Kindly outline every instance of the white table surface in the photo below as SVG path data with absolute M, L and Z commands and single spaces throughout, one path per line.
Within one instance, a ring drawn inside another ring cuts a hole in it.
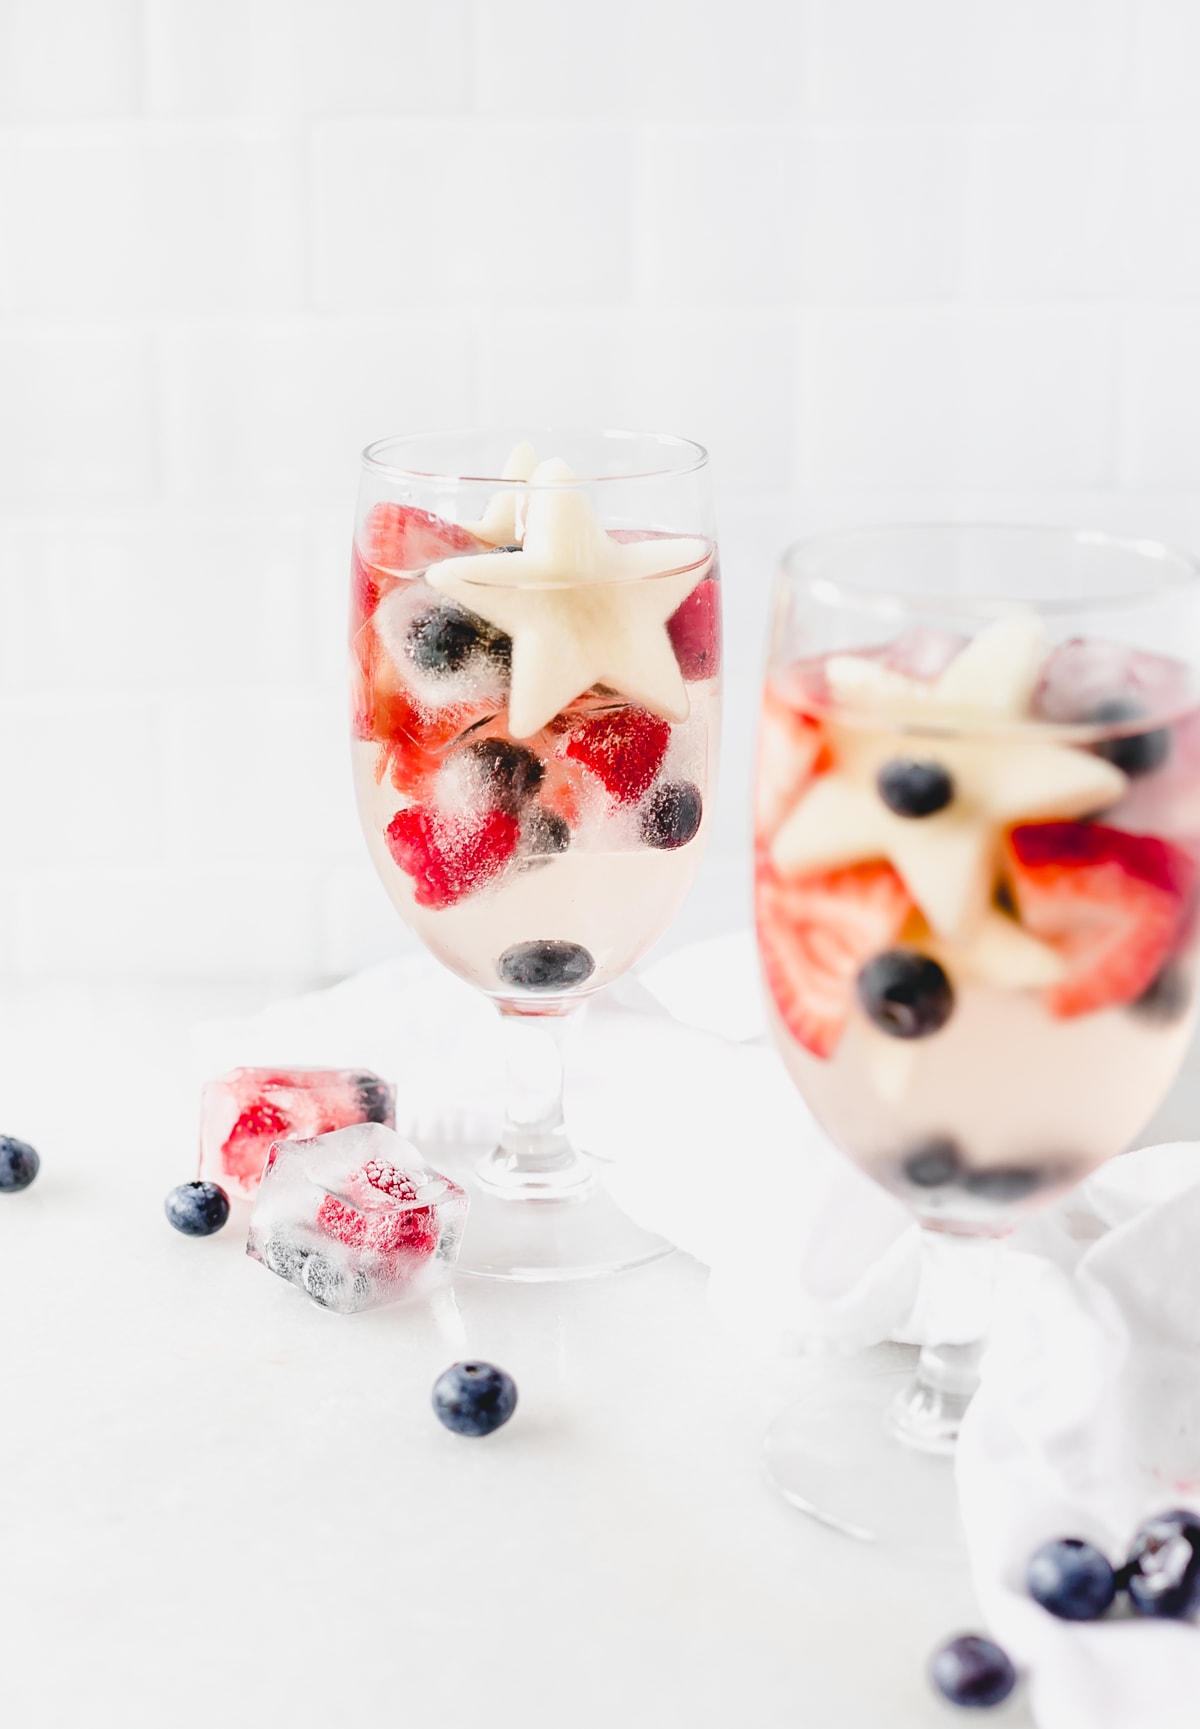
M 937 1567 L 865 1548 L 813 1524 L 775 1499 L 759 1472 L 760 1433 L 812 1365 L 752 1363 L 716 1331 L 705 1302 L 705 1270 L 683 1256 L 595 1285 L 532 1288 L 462 1280 L 444 1314 L 398 1308 L 345 1320 L 319 1312 L 244 1257 L 238 1223 L 206 1242 L 178 1237 L 161 1215 L 164 1191 L 192 1175 L 197 1112 L 188 1071 L 188 1029 L 196 1018 L 253 1011 L 271 993 L 242 987 L 173 990 L 78 986 L 11 991 L 0 1008 L 0 1126 L 39 1145 L 44 1170 L 27 1194 L 0 1198 L 0 1722 L 15 1729 L 188 1729 L 192 1724 L 542 1728 L 683 1725 L 691 1729 L 921 1729 L 957 1719 L 928 1692 L 924 1661 L 938 1640 L 978 1622 L 965 1567 Z M 505 1431 L 481 1443 L 450 1437 L 429 1412 L 429 1387 L 442 1366 L 467 1352 L 503 1363 L 520 1383 L 520 1410 Z M 1163 1113 L 1167 1134 L 1191 1115 L 1194 1082 Z M 1030 1721 L 1021 1702 L 1000 1716 L 1013 1729 Z

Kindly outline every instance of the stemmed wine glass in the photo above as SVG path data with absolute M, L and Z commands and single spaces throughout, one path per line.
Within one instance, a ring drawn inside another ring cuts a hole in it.
M 562 1119 L 562 1037 L 569 1019 L 589 997 L 626 971 L 666 929 L 695 877 L 708 824 L 717 743 L 720 616 L 716 549 L 706 452 L 686 439 L 621 432 L 583 433 L 555 430 L 389 437 L 364 452 L 352 566 L 350 653 L 354 776 L 361 819 L 373 863 L 400 915 L 443 964 L 491 998 L 499 1012 L 510 1072 L 506 1119 L 494 1149 L 438 1149 L 435 1162 L 470 1190 L 471 1205 L 459 1263 L 464 1270 L 525 1280 L 594 1276 L 652 1259 L 668 1246 L 621 1213 L 605 1195 L 595 1162 L 571 1144 Z
M 768 1470 L 786 1498 L 847 1532 L 937 1548 L 954 1510 L 944 1465 L 977 1380 L 996 1246 L 1031 1209 L 1047 1204 L 1132 1143 L 1180 1069 L 1195 1019 L 1200 789 L 1200 586 L 1194 561 L 1161 545 L 1064 530 L 952 524 L 868 529 L 801 542 L 782 559 L 761 718 L 755 821 L 756 928 L 774 1037 L 795 1083 L 838 1149 L 908 1205 L 923 1228 L 928 1309 L 942 1340 L 921 1350 L 915 1374 L 874 1357 L 829 1380 L 785 1413 L 768 1436 Z

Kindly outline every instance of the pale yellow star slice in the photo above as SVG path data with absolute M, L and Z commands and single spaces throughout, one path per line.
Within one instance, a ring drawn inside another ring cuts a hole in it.
M 513 639 L 508 729 L 515 738 L 530 737 L 594 684 L 605 684 L 666 720 L 681 721 L 690 711 L 688 692 L 667 633 L 666 623 L 711 566 L 711 547 L 703 538 L 683 537 L 619 543 L 604 531 L 586 494 L 571 486 L 571 471 L 558 460 L 541 464 L 532 477 L 538 485 L 527 494 L 523 542 L 519 551 L 466 556 L 434 565 L 425 573 L 427 582 Z

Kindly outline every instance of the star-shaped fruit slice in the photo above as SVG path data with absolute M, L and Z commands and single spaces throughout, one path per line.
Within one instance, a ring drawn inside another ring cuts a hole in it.
M 588 498 L 569 484 L 574 476 L 558 459 L 541 464 L 532 477 L 538 484 L 525 501 L 524 537 L 520 550 L 463 557 L 430 567 L 427 582 L 513 639 L 508 723 L 513 738 L 530 737 L 594 684 L 605 684 L 665 720 L 686 719 L 690 700 L 667 630 L 667 622 L 711 565 L 711 545 L 702 538 L 682 537 L 620 542 L 605 533 Z
M 977 931 L 989 907 L 1005 831 L 1019 822 L 1090 815 L 1117 801 L 1126 779 L 1114 765 L 1087 751 L 998 730 L 970 732 L 983 716 L 993 723 L 1025 717 L 1045 647 L 1022 614 L 982 631 L 933 684 L 925 684 L 861 657 L 832 657 L 826 668 L 830 689 L 856 724 L 830 724 L 827 730 L 835 767 L 810 785 L 775 836 L 770 853 L 777 869 L 788 877 L 878 858 L 891 861 L 936 935 L 958 943 Z
M 510 546 L 521 541 L 523 528 L 520 518 L 523 513 L 524 497 L 515 490 L 500 490 L 491 497 L 480 520 L 463 524 L 463 529 L 477 538 L 494 546 Z M 538 463 L 534 447 L 528 442 L 521 442 L 511 451 L 502 470 L 501 479 L 526 482 L 532 478 Z

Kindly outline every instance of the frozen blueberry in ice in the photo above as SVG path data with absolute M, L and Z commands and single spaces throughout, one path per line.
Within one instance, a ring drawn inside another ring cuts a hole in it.
M 177 1230 L 186 1235 L 198 1237 L 208 1236 L 220 1230 L 228 1220 L 230 1209 L 229 1197 L 223 1188 L 215 1183 L 197 1180 L 179 1185 L 167 1194 L 164 1205 L 169 1223 Z
M 544 765 L 531 750 L 501 738 L 487 738 L 465 746 L 455 757 L 455 764 L 472 782 L 473 806 L 482 803 L 515 817 L 536 793 L 544 777 Z
M 542 991 L 573 988 L 586 982 L 594 971 L 594 959 L 587 949 L 579 944 L 561 940 L 549 939 L 515 944 L 504 952 L 498 961 L 498 973 L 505 983 L 525 990 Z
M 436 675 L 455 673 L 461 670 L 474 655 L 483 654 L 494 661 L 508 663 L 511 659 L 511 639 L 496 632 L 483 620 L 466 610 L 444 603 L 416 615 L 409 624 L 406 639 L 407 652 L 415 665 L 423 671 Z
M 562 853 L 569 849 L 571 838 L 570 826 L 561 815 L 547 810 L 540 805 L 534 805 L 523 817 L 521 827 L 521 852 L 530 856 L 544 856 Z
M 646 845 L 663 850 L 675 850 L 690 842 L 698 832 L 703 808 L 700 790 L 693 782 L 663 784 L 652 794 L 641 813 L 641 838 Z
M 1130 777 L 1145 776 L 1162 766 L 1170 752 L 1171 736 L 1168 728 L 1154 728 L 1144 732 L 1111 738 L 1093 746 L 1095 753 L 1105 758 Z M 1143 718 L 1145 711 L 1137 701 L 1119 697 L 1110 699 L 1095 706 L 1086 718 L 1096 724 L 1114 725 Z
M 311 1251 L 282 1235 L 269 1238 L 262 1243 L 261 1258 L 270 1271 L 294 1284 L 301 1280 L 303 1269 Z
M 961 1161 L 957 1144 L 949 1137 L 936 1137 L 923 1142 L 908 1155 L 903 1168 L 905 1177 L 912 1185 L 927 1189 L 945 1186 L 955 1181 L 961 1170 Z
M 1143 1615 L 1164 1618 L 1178 1618 L 1192 1615 L 1200 1606 L 1200 1516 L 1185 1510 L 1172 1510 L 1147 1521 L 1139 1530 L 1130 1551 L 1125 1571 L 1129 1596 L 1136 1610 Z
M 9 1135 L 0 1135 L 0 1193 L 14 1193 L 25 1189 L 30 1186 L 37 1176 L 40 1166 L 40 1158 L 36 1150 L 29 1144 Z
M 314 1252 L 306 1255 L 300 1268 L 300 1283 L 310 1298 L 320 1306 L 340 1314 L 353 1314 L 363 1308 L 371 1294 L 370 1282 L 364 1272 L 349 1270 L 322 1253 Z
M 393 1089 L 376 1075 L 366 1071 L 352 1077 L 362 1114 L 362 1120 L 392 1126 L 394 1119 L 394 1108 Z
M 1103 1615 L 1113 1602 L 1116 1591 L 1114 1570 L 1105 1556 L 1091 1544 L 1079 1538 L 1062 1538 L 1046 1542 L 1036 1550 L 1029 1561 L 1026 1578 L 1030 1594 L 1043 1608 L 1061 1619 L 1090 1622 Z
M 952 1704 L 967 1708 L 990 1708 L 1000 1704 L 1012 1693 L 1017 1678 L 1013 1664 L 1001 1647 L 982 1635 L 966 1634 L 952 1639 L 934 1653 L 930 1666 L 930 1676 L 935 1687 Z
M 510 1419 L 517 1405 L 517 1390 L 515 1382 L 505 1371 L 489 1363 L 478 1361 L 465 1361 L 454 1364 L 439 1376 L 432 1390 L 433 1409 L 440 1422 L 456 1434 L 476 1438 L 492 1434 Z
M 897 815 L 908 818 L 923 818 L 941 811 L 949 805 L 954 795 L 953 780 L 947 770 L 937 761 L 897 758 L 884 763 L 877 775 L 876 785 L 883 803 Z
M 1158 1025 L 1170 1025 L 1181 1019 L 1189 1010 L 1192 993 L 1191 981 L 1184 969 L 1176 963 L 1168 963 L 1141 995 L 1130 1006 L 1131 1012 L 1137 1017 Z
M 977 1198 L 1000 1204 L 1010 1204 L 1022 1199 L 1039 1187 L 1044 1178 L 1041 1172 L 1027 1167 L 1012 1166 L 968 1171 L 962 1179 L 964 1189 Z
M 922 1038 L 936 1033 L 945 1025 L 953 1010 L 954 998 L 949 979 L 940 965 L 930 957 L 910 949 L 895 949 L 881 953 L 868 962 L 857 975 L 857 992 L 862 1008 L 872 1022 L 890 1036 L 905 1040 Z

